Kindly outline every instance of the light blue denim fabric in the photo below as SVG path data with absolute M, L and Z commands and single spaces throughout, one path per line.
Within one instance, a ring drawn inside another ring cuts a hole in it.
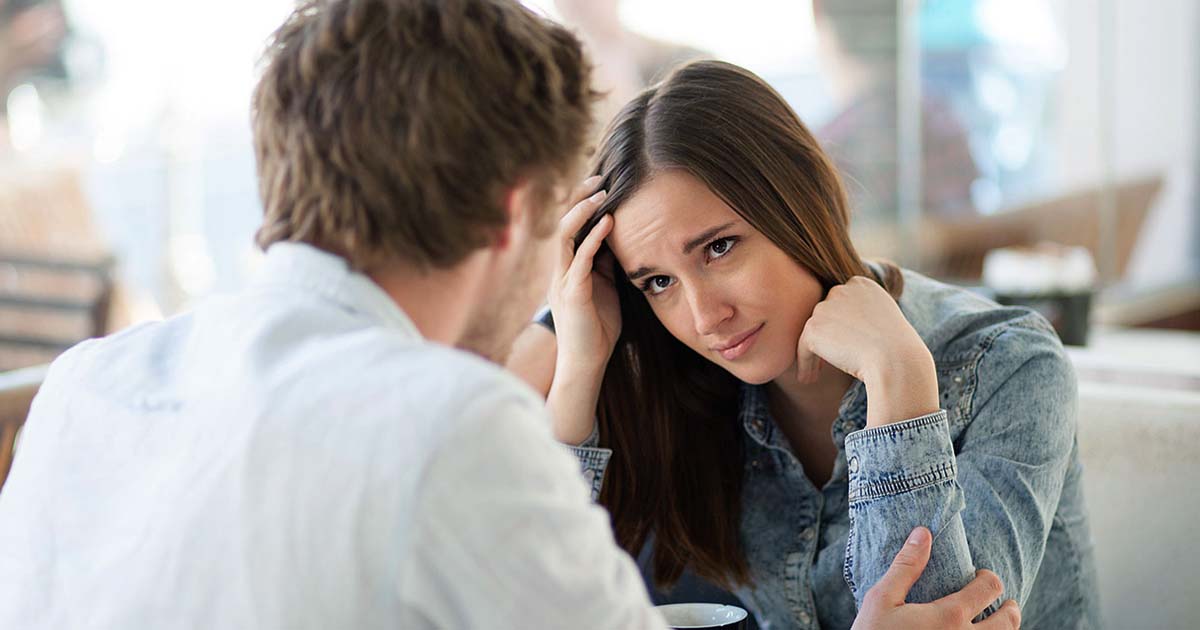
M 1041 316 L 1024 308 L 1002 307 L 972 293 L 906 271 L 901 310 L 929 348 L 936 362 L 942 410 L 932 415 L 865 430 L 866 398 L 864 385 L 857 381 L 844 397 L 830 437 L 840 450 L 831 479 L 822 489 L 814 487 L 770 416 L 766 387 L 743 385 L 739 422 L 744 426 L 745 470 L 741 532 L 754 583 L 734 592 L 755 613 L 761 627 L 774 629 L 849 628 L 867 590 L 881 578 L 913 527 L 924 524 L 934 533 L 933 556 L 908 601 L 927 602 L 959 590 L 971 580 L 977 567 L 993 570 L 1005 583 L 1004 599 L 1014 598 L 1022 605 L 1023 629 L 1099 628 L 1098 596 L 1076 438 L 1076 379 L 1055 332 Z M 598 448 L 595 436 L 576 451 L 597 497 L 611 450 Z

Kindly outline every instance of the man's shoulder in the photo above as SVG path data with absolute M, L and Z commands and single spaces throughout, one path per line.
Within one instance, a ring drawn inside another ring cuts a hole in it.
M 202 308 L 188 314 L 138 326 L 76 346 L 57 359 L 46 376 L 46 390 L 67 399 L 85 394 L 122 406 L 145 397 L 179 400 L 183 405 L 217 412 L 225 406 L 240 406 L 239 414 L 265 407 L 284 417 L 339 416 L 352 411 L 356 423 L 391 425 L 435 424 L 452 425 L 488 406 L 540 413 L 541 400 L 531 388 L 493 363 L 465 351 L 431 342 L 392 328 L 336 318 L 314 325 L 311 318 L 252 318 L 222 325 L 221 312 Z
M 355 369 L 360 370 L 361 378 L 355 386 L 370 388 L 385 396 L 396 394 L 407 397 L 420 396 L 452 405 L 476 405 L 503 402 L 524 405 L 536 405 L 539 401 L 535 392 L 526 384 L 494 363 L 466 351 L 430 342 L 410 343 L 406 344 L 394 341 L 372 346 L 371 354 L 361 353 Z

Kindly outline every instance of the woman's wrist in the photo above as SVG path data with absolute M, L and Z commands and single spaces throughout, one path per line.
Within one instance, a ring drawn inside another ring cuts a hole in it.
M 566 444 L 579 445 L 591 435 L 595 425 L 596 408 L 603 378 L 603 368 L 593 370 L 586 367 L 573 365 L 569 362 L 560 362 L 556 369 L 555 379 L 547 397 L 547 408 L 553 419 L 553 432 L 556 439 Z
M 559 345 L 556 357 L 555 373 L 576 384 L 595 382 L 597 386 L 602 379 L 607 367 L 610 355 L 599 356 L 595 353 L 589 353 L 577 352 Z
M 863 378 L 867 393 L 867 428 L 876 427 L 903 421 L 936 412 L 939 408 L 938 388 L 935 363 L 927 348 L 923 346 L 905 351 L 902 356 L 876 362 L 873 369 Z
M 572 400 L 570 392 L 557 395 L 553 389 L 547 400 L 547 409 L 553 419 L 552 432 L 555 439 L 560 442 L 572 446 L 578 446 L 590 437 L 595 427 L 595 405 L 578 404 L 578 399 Z

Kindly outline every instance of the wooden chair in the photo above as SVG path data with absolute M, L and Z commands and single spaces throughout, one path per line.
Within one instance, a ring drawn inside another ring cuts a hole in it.
M 0 372 L 49 362 L 61 352 L 84 339 L 104 335 L 112 329 L 110 314 L 114 303 L 115 261 L 91 215 L 91 210 L 77 173 L 69 169 L 0 164 Z
M 924 220 L 912 234 L 916 242 L 904 241 L 905 234 L 894 225 L 866 226 L 856 229 L 854 239 L 859 251 L 865 256 L 890 258 L 907 262 L 916 269 L 934 277 L 970 284 L 979 283 L 985 255 L 994 248 L 1035 245 L 1044 241 L 1087 248 L 1098 263 L 1107 258 L 1111 263 L 1109 283 L 1124 276 L 1142 227 L 1164 183 L 1162 175 L 1151 175 L 1117 183 L 1114 188 L 1114 231 L 1111 249 L 1105 247 L 1101 238 L 1101 188 L 1095 187 L 1007 209 L 992 215 L 971 217 L 952 221 Z M 906 256 L 906 252 L 917 252 L 916 257 Z
M 0 282 L 0 371 L 11 370 L 51 361 L 59 354 L 84 339 L 106 335 L 109 329 L 109 314 L 113 298 L 115 261 L 110 255 L 87 260 L 37 254 L 16 254 L 0 248 L 0 273 L 5 276 Z
M 40 386 L 45 371 L 45 367 L 41 367 L 0 374 L 0 490 L 1 492 L 11 467 L 19 433 L 28 415 L 32 401 Z

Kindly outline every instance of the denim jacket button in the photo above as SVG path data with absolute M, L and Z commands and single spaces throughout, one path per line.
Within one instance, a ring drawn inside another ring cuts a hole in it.
M 811 616 L 806 611 L 801 611 L 798 615 L 798 619 L 801 623 L 806 625 L 811 622 Z
M 850 457 L 848 464 L 848 468 L 849 472 L 854 473 L 858 472 L 859 464 L 857 456 Z
M 801 533 L 801 539 L 805 541 L 809 541 L 813 539 L 815 534 L 814 533 L 813 528 L 809 527 L 804 529 Z

